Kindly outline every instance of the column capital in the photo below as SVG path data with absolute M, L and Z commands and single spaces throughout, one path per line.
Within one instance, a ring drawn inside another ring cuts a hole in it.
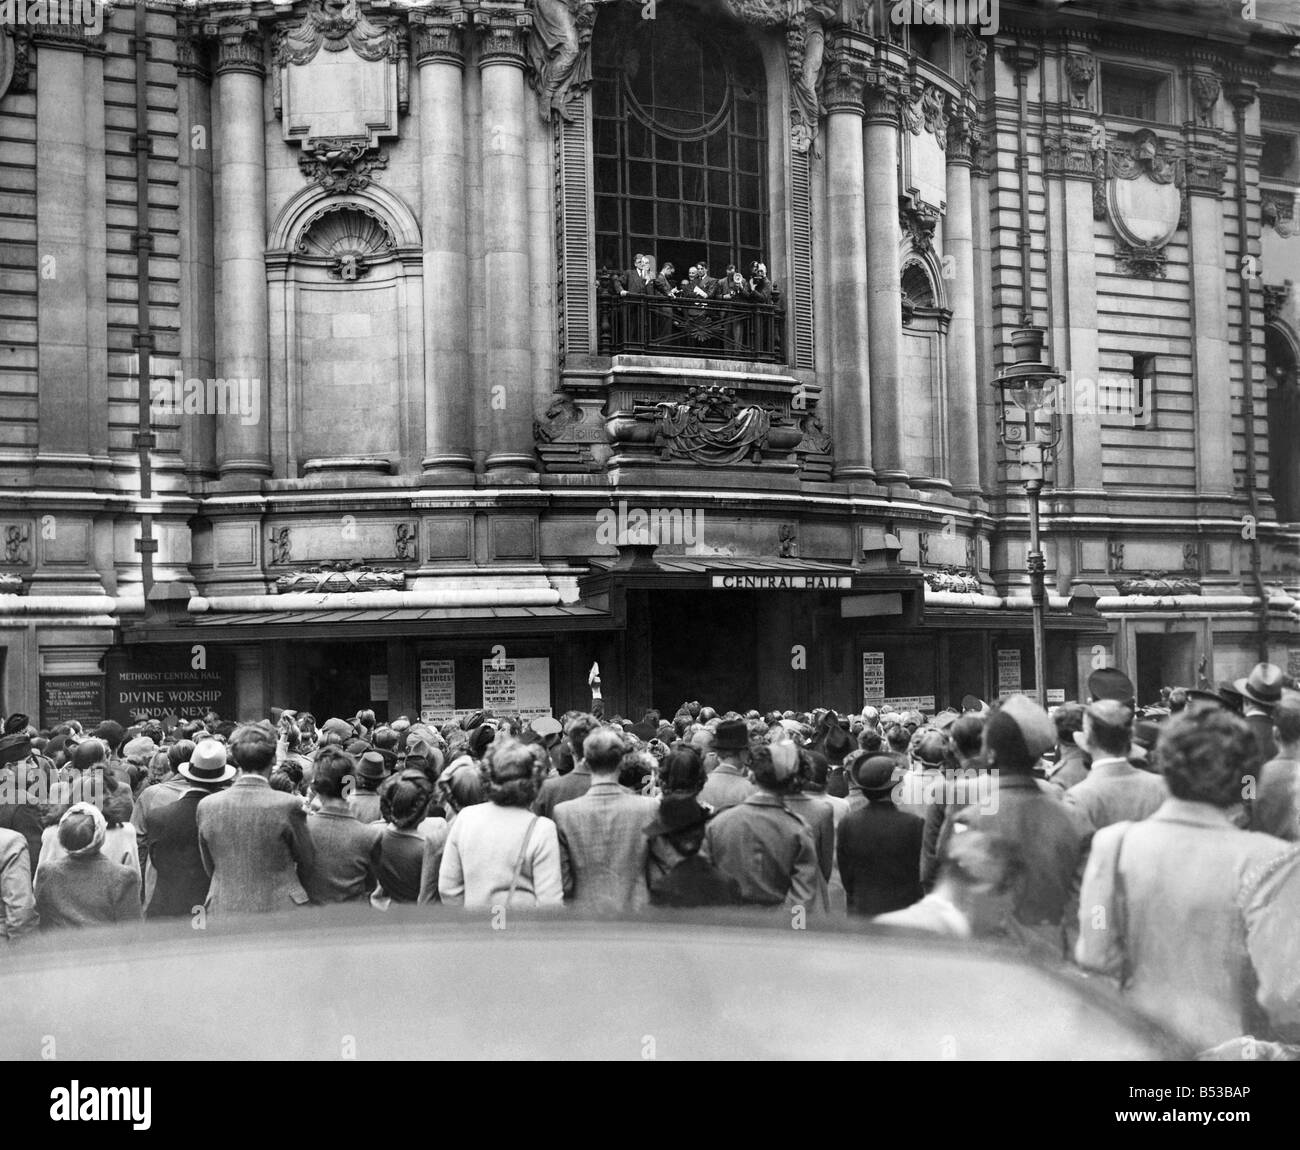
M 969 167 L 974 163 L 975 127 L 968 115 L 963 113 L 954 116 L 948 121 L 946 137 L 946 158 L 949 165 L 961 164 Z
M 474 27 L 481 37 L 478 64 L 480 68 L 492 65 L 506 65 L 526 69 L 526 38 L 532 23 L 532 15 L 520 5 L 481 7 L 474 12 Z
M 863 96 L 866 79 L 866 68 L 862 62 L 848 58 L 838 57 L 827 63 L 823 78 L 823 103 L 828 113 L 846 112 L 858 115 L 863 115 Z
M 897 125 L 915 110 L 915 121 L 918 133 L 922 116 L 918 105 L 914 110 L 906 94 L 882 76 L 877 75 L 865 90 L 863 100 L 866 120 L 870 124 Z
M 196 26 L 182 21 L 177 24 L 177 73 L 182 76 L 195 76 L 205 80 L 210 78 L 203 41 L 200 36 L 200 29 Z
M 231 18 L 217 22 L 215 26 L 205 24 L 205 29 L 215 40 L 217 45 L 215 72 L 218 76 L 227 73 L 246 73 L 262 78 L 266 75 L 265 58 L 265 42 L 256 21 L 251 19 Z
M 412 13 L 410 20 L 412 33 L 414 58 L 417 68 L 433 63 L 449 64 L 463 69 L 465 61 L 464 33 L 469 22 L 466 10 L 457 8 L 436 12 Z

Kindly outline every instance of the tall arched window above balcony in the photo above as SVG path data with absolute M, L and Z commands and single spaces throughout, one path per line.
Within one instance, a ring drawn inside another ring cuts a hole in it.
M 630 269 L 636 252 L 652 253 L 658 267 L 671 260 L 682 279 L 690 265 L 703 258 L 716 276 L 731 262 L 746 271 L 754 260 L 769 260 L 767 164 L 766 92 L 762 60 L 742 29 L 724 25 L 692 10 L 661 3 L 654 20 L 644 20 L 635 4 L 604 7 L 593 36 L 593 115 L 596 266 Z

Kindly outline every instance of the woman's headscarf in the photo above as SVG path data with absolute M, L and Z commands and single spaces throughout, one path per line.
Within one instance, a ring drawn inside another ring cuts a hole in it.
M 103 813 L 91 803 L 79 802 L 72 805 L 59 820 L 58 838 L 60 843 L 68 852 L 69 856 L 76 858 L 86 857 L 98 853 L 104 844 L 108 827 Z

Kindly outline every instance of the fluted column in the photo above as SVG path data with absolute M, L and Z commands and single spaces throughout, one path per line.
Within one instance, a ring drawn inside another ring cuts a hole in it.
M 950 121 L 947 139 L 946 195 L 947 203 L 943 234 L 944 255 L 951 259 L 952 277 L 948 282 L 948 302 L 952 314 L 947 335 L 948 435 L 948 477 L 956 494 L 978 495 L 980 487 L 979 464 L 978 356 L 975 333 L 975 280 L 971 177 L 972 163 L 970 122 L 963 117 Z
M 481 78 L 484 209 L 484 268 L 487 338 L 485 392 L 476 401 L 487 406 L 489 441 L 486 469 L 500 476 L 537 470 L 532 431 L 531 342 L 529 296 L 530 277 L 527 184 L 527 161 L 524 117 L 528 112 L 525 89 L 525 40 L 528 18 L 521 8 L 504 11 L 478 10 L 475 21 L 481 35 L 478 63 Z
M 866 91 L 865 163 L 872 177 L 866 184 L 866 236 L 869 295 L 870 356 L 872 455 L 878 483 L 905 482 L 907 477 L 902 464 L 902 417 L 906 397 L 903 389 L 901 276 L 899 267 L 898 136 L 899 113 L 896 94 L 875 87 Z
M 253 421 L 246 421 L 239 413 L 213 414 L 217 427 L 217 460 L 221 480 L 231 486 L 251 487 L 272 474 L 267 389 L 268 308 L 265 254 L 264 42 L 254 22 L 224 28 L 217 43 L 216 94 L 220 109 L 218 149 L 221 218 L 216 253 L 221 289 L 221 311 L 217 319 L 217 368 L 220 378 L 256 380 L 260 406 Z
M 834 417 L 835 473 L 836 479 L 873 480 L 868 327 L 868 269 L 865 223 L 865 176 L 862 122 L 864 70 L 856 64 L 839 60 L 826 76 L 827 133 L 826 137 L 827 211 L 829 238 L 829 285 L 831 354 L 830 373 Z
M 425 371 L 425 473 L 472 471 L 468 299 L 466 290 L 439 290 L 437 286 L 468 284 L 465 203 L 464 77 L 463 12 L 460 23 L 428 16 L 415 29 L 415 63 L 419 70 L 423 248 Z

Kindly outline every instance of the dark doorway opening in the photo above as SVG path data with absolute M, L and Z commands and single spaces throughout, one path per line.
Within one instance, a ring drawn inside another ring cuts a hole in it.
M 1197 683 L 1195 662 L 1196 638 L 1194 634 L 1149 634 L 1137 633 L 1136 638 L 1136 688 L 1138 705 L 1147 705 L 1160 702 L 1162 687 L 1191 686 Z
M 282 704 L 286 706 L 306 706 L 320 723 L 330 717 L 352 718 L 361 709 L 372 709 L 380 721 L 388 719 L 388 702 L 372 699 L 372 676 L 385 676 L 387 671 L 386 648 L 383 642 L 303 644 L 295 654 L 296 672 L 293 676 L 296 701 Z
M 683 701 L 698 700 L 722 713 L 728 710 L 745 711 L 759 705 L 758 674 L 755 627 L 756 609 L 753 593 L 730 591 L 723 596 L 706 592 L 663 591 L 653 594 L 650 618 L 654 704 L 665 718 L 671 717 Z

